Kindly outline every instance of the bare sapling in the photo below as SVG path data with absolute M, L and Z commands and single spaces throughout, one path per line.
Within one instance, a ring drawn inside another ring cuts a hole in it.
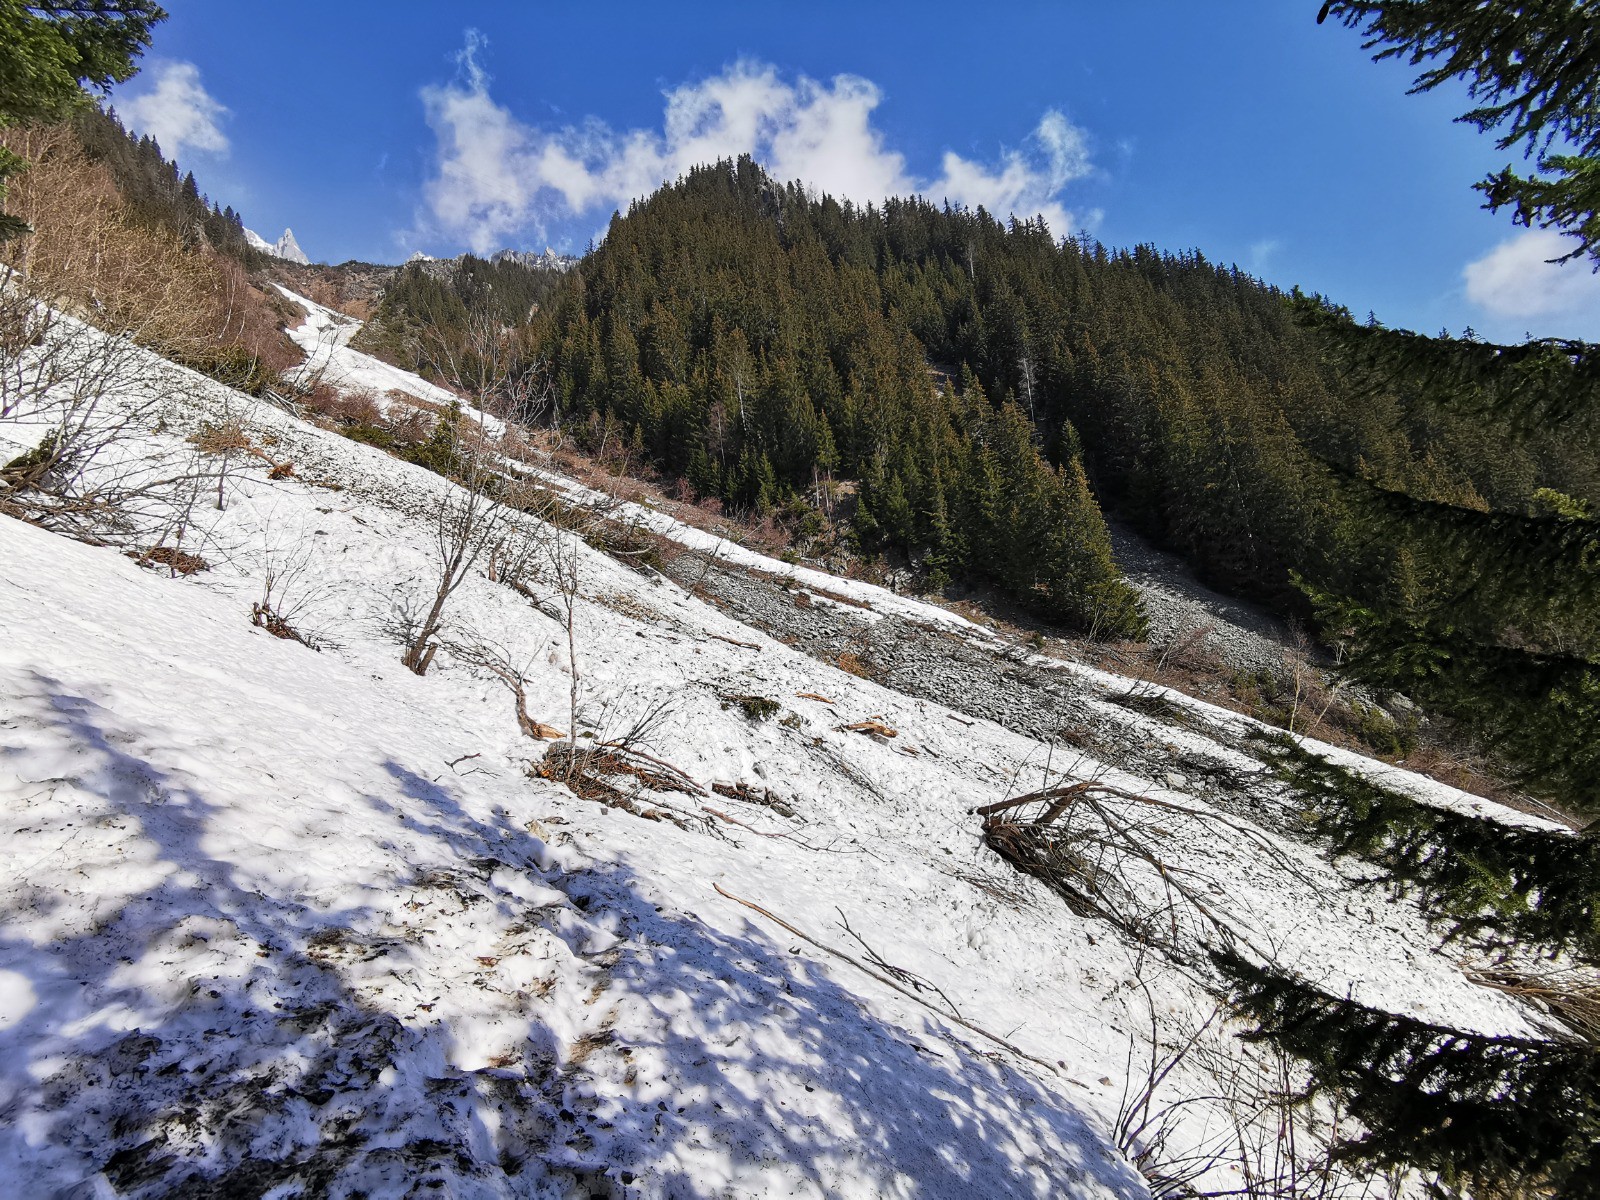
M 1142 950 L 1134 966 L 1136 984 L 1144 1000 L 1146 1023 L 1141 1035 L 1129 1034 L 1123 1090 L 1113 1134 L 1117 1147 L 1144 1176 L 1156 1200 L 1221 1200 L 1227 1196 L 1256 1200 L 1374 1200 L 1397 1195 L 1393 1180 L 1380 1173 L 1361 1173 L 1340 1163 L 1332 1151 L 1341 1125 L 1349 1119 L 1336 1102 L 1315 1101 L 1305 1096 L 1306 1070 L 1278 1045 L 1240 1041 L 1220 1004 L 1177 1028 L 1161 1014 L 1146 978 L 1148 961 Z
M 520 732 L 528 738 L 541 741 L 561 737 L 563 732 L 534 718 L 529 711 L 527 693 L 535 662 L 547 653 L 549 645 L 546 641 L 531 655 L 517 657 L 506 645 L 474 634 L 448 643 L 452 655 L 463 662 L 486 671 L 507 688 L 513 695 L 516 719 Z
M 577 537 L 570 535 L 551 538 L 549 552 L 549 565 L 558 596 L 567 653 L 569 680 L 569 753 L 566 767 L 567 781 L 570 785 L 577 758 L 578 711 L 581 689 L 581 673 L 577 650 L 576 619 L 579 590 L 580 555 Z
M 265 529 L 269 545 L 260 555 L 261 589 L 259 598 L 251 605 L 251 624 L 279 638 L 296 641 L 314 650 L 322 649 L 325 640 L 320 630 L 309 624 L 317 607 L 335 588 L 334 582 L 319 577 L 316 567 L 316 541 L 309 538 L 294 539 L 282 544 L 273 543 L 270 529 Z
M 430 608 L 412 632 L 401 662 L 416 675 L 425 675 L 438 648 L 437 636 L 443 625 L 447 603 L 479 561 L 492 553 L 505 540 L 515 514 L 494 495 L 500 480 L 489 468 L 487 449 L 477 449 L 464 458 L 460 486 L 449 488 L 435 511 L 434 546 L 435 583 Z
M 84 540 L 146 543 L 159 529 L 185 526 L 202 480 L 211 481 L 215 473 L 194 454 L 150 454 L 137 443 L 158 428 L 178 386 L 171 368 L 138 346 L 130 333 L 107 333 L 50 308 L 49 297 L 14 270 L 0 266 L 0 378 L 0 456 L 0 511 Z

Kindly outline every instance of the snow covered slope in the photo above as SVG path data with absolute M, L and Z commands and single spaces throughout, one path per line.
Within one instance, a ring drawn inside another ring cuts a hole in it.
M 0 880 L 0 1171 L 17 1196 L 216 1195 L 1143 1197 L 1148 1190 L 1111 1135 L 1129 1074 L 1143 1072 L 1149 1027 L 1191 1029 L 1211 1002 L 1185 971 L 1157 966 L 1109 925 L 1080 917 L 982 846 L 972 808 L 1061 779 L 1064 770 L 1203 810 L 1206 800 L 1007 730 L 880 687 L 744 627 L 659 574 L 636 571 L 576 541 L 581 725 L 600 740 L 655 712 L 649 751 L 687 775 L 697 790 L 644 795 L 631 813 L 529 774 L 545 745 L 520 735 L 508 691 L 447 648 L 424 678 L 401 668 L 396 616 L 428 597 L 435 512 L 454 484 L 172 367 L 179 388 L 146 453 L 178 455 L 201 422 L 240 417 L 261 448 L 186 542 L 211 568 L 183 579 L 7 519 L 0 526 L 0 798 L 7 868 Z M 1173 812 L 1169 850 L 1211 882 L 1213 907 L 1284 963 L 1368 1002 L 1495 1032 L 1529 1028 L 1509 998 L 1469 984 L 1414 910 L 1352 882 L 1310 850 L 1256 829 L 1244 837 Z M 480 572 L 451 599 L 449 635 L 491 641 L 527 669 L 529 711 L 564 729 L 572 677 L 559 620 Z M 1259 775 L 1261 766 L 1209 734 L 1138 714 L 1107 700 L 1128 681 L 1072 669 L 1104 722 Z M 298 336 L 342 384 L 432 395 L 427 384 L 345 348 L 349 328 L 312 305 Z M 989 636 L 949 612 L 867 586 L 804 573 L 722 543 L 715 551 L 963 638 Z M 249 620 L 270 578 L 321 651 L 269 636 Z M 709 536 L 639 508 L 656 532 L 704 549 Z M 1188 1136 L 1201 1141 L 1218 1115 L 1196 1105 Z M 1413 776 L 1408 785 L 1443 804 L 1465 801 Z M 737 702 L 753 695 L 776 703 L 770 720 Z M 872 719 L 895 737 L 850 729 Z M 1218 1030 L 1221 1053 L 1247 1054 Z

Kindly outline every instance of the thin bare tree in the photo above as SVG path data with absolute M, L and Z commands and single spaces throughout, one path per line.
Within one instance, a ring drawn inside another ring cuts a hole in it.
M 434 515 L 434 591 L 427 613 L 412 629 L 401 663 L 418 675 L 425 675 L 439 646 L 436 639 L 442 627 L 448 602 L 481 558 L 494 555 L 506 539 L 515 513 L 497 498 L 501 478 L 490 468 L 487 449 L 472 449 L 464 456 L 460 485 L 449 489 L 441 498 Z
M 523 736 L 538 740 L 562 737 L 561 732 L 533 717 L 528 708 L 527 688 L 532 677 L 533 665 L 548 649 L 549 643 L 545 642 L 531 655 L 517 656 L 507 645 L 470 633 L 464 638 L 447 643 L 452 655 L 463 662 L 486 671 L 507 688 L 513 696 L 518 727 Z
M 559 604 L 566 645 L 569 677 L 569 754 L 567 760 L 567 773 L 569 784 L 577 758 L 578 713 L 582 682 L 577 646 L 576 618 L 579 595 L 580 555 L 579 540 L 574 534 L 552 538 L 549 547 L 549 565 Z

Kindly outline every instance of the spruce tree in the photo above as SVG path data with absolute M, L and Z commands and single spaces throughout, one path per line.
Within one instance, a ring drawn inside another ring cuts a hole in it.
M 1337 1158 L 1382 1167 L 1423 1171 L 1433 1195 L 1590 1200 L 1600 1195 L 1600 1048 L 1581 1041 L 1488 1036 L 1390 1013 L 1326 994 L 1278 970 L 1260 967 L 1228 952 L 1213 957 L 1231 990 L 1234 1004 L 1258 1025 L 1250 1040 L 1271 1040 L 1308 1064 L 1313 1090 L 1336 1093 L 1366 1129 L 1356 1137 L 1344 1132 L 1333 1148 Z
M 1526 0 L 1518 4 L 1484 3 L 1479 0 L 1328 0 L 1317 14 L 1319 23 L 1331 15 L 1350 28 L 1362 28 L 1377 59 L 1404 58 L 1413 66 L 1427 65 L 1411 91 L 1425 92 L 1456 78 L 1466 81 L 1470 96 L 1480 104 L 1458 118 L 1486 132 L 1498 130 L 1497 149 L 1520 147 L 1535 160 L 1537 174 L 1521 176 L 1508 167 L 1477 184 L 1491 210 L 1510 209 L 1516 224 L 1557 228 L 1579 239 L 1569 258 L 1586 255 L 1600 263 L 1600 104 L 1595 96 L 1600 70 L 1600 5 L 1591 0 Z M 1560 142 L 1563 152 L 1550 152 Z
M 137 70 L 135 61 L 150 44 L 150 28 L 167 16 L 163 10 L 148 0 L 92 0 L 70 4 L 61 0 L 0 0 L 0 129 L 17 122 L 57 119 L 83 100 L 86 88 L 106 89 L 130 78 Z M 24 160 L 0 146 L 0 202 L 5 198 L 5 179 L 25 167 Z M 15 217 L 0 213 L 0 242 L 26 232 L 27 226 Z
M 1517 767 L 1522 782 L 1583 812 L 1600 812 L 1600 753 L 1592 734 L 1600 725 L 1600 526 L 1585 511 L 1477 510 L 1377 480 L 1361 463 L 1337 462 L 1360 537 L 1407 548 L 1421 585 L 1402 595 L 1359 578 L 1309 590 L 1326 623 L 1355 646 L 1354 672 L 1459 717 Z M 1492 208 L 1510 207 L 1516 222 L 1558 228 L 1578 239 L 1572 255 L 1600 260 L 1600 5 L 1588 0 L 1549 0 L 1517 5 L 1482 4 L 1472 0 L 1330 0 L 1318 14 L 1364 30 L 1377 58 L 1404 56 L 1422 71 L 1413 90 L 1423 91 L 1460 77 L 1480 104 L 1460 118 L 1485 130 L 1503 129 L 1499 147 L 1522 145 L 1538 157 L 1538 176 L 1518 177 L 1509 169 L 1479 185 Z M 1387 391 L 1401 395 L 1414 410 L 1494 422 L 1516 437 L 1556 434 L 1592 448 L 1600 415 L 1600 349 L 1574 340 L 1538 339 L 1519 346 L 1497 346 L 1470 338 L 1434 338 L 1357 323 L 1341 310 L 1301 297 L 1300 318 L 1326 336 L 1332 361 L 1366 397 Z M 1572 149 L 1570 155 L 1545 153 L 1558 138 Z

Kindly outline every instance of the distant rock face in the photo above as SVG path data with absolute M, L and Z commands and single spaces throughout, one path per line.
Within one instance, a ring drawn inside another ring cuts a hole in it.
M 492 255 L 490 261 L 494 262 L 511 261 L 526 267 L 563 272 L 567 271 L 577 264 L 579 260 L 572 256 L 558 254 L 547 246 L 542 254 L 536 254 L 530 251 L 518 251 L 510 249 L 504 249 Z
M 297 242 L 291 229 L 287 228 L 271 250 L 277 257 L 304 265 L 309 265 L 309 260 Z
M 283 234 L 276 243 L 270 243 L 252 230 L 246 228 L 244 232 L 248 243 L 255 249 L 282 259 L 304 265 L 309 265 L 309 260 L 297 242 L 291 229 L 286 228 Z

